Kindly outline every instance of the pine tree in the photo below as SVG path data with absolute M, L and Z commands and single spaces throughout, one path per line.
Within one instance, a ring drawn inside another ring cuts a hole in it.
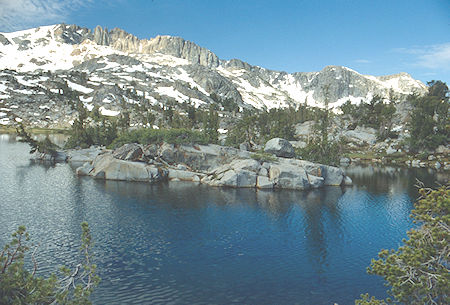
M 29 234 L 24 226 L 20 226 L 16 232 L 12 234 L 12 241 L 4 246 L 3 250 L 0 254 L 0 304 L 63 304 L 84 305 L 91 304 L 90 296 L 94 289 L 98 284 L 100 279 L 96 274 L 96 266 L 92 261 L 92 237 L 87 222 L 81 223 L 82 231 L 82 244 L 81 248 L 84 258 L 84 262 L 80 264 L 73 270 L 66 267 L 61 267 L 62 277 L 58 278 L 54 273 L 47 278 L 36 276 L 38 265 L 35 258 L 36 247 L 31 254 L 31 260 L 33 263 L 33 270 L 27 270 L 24 263 L 27 255 L 30 255 L 31 248 L 29 244 Z
M 410 130 L 410 137 L 409 142 L 412 150 L 417 150 L 423 148 L 434 149 L 439 145 L 448 143 L 450 135 L 450 121 L 448 116 L 449 106 L 449 90 L 446 84 L 440 81 L 432 81 L 428 83 L 428 94 L 422 97 L 414 96 L 412 98 L 412 103 L 414 107 L 409 128 Z
M 450 248 L 448 243 L 450 239 L 450 186 L 442 186 L 436 190 L 422 188 L 420 191 L 421 197 L 416 204 L 411 216 L 417 224 L 421 226 L 408 232 L 408 240 L 403 240 L 404 245 L 396 250 L 382 250 L 379 254 L 379 260 L 372 260 L 368 273 L 382 276 L 391 288 L 389 292 L 393 299 L 379 300 L 366 294 L 354 303 L 361 305 L 392 304 L 400 303 L 413 305 L 432 304 L 444 305 L 450 303 L 450 260 Z
M 210 104 L 209 110 L 207 115 L 204 120 L 203 125 L 204 132 L 210 143 L 216 143 L 218 142 L 218 138 L 219 118 L 217 111 L 215 109 L 213 104 Z

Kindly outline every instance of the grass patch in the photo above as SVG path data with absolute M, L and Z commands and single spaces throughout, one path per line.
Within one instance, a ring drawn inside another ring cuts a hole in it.
M 398 163 L 403 163 L 411 159 L 411 157 L 407 154 L 404 152 L 397 152 L 386 156 L 387 159 L 393 161 L 391 160 L 395 160 Z
M 258 161 L 263 162 L 274 162 L 278 159 L 273 155 L 268 153 L 260 152 L 259 153 L 255 153 L 251 154 L 251 158 Z

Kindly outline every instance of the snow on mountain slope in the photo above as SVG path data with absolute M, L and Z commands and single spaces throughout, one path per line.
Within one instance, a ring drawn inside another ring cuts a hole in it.
M 30 72 L 38 69 L 45 70 L 66 70 L 88 59 L 119 53 L 121 53 L 108 47 L 98 45 L 87 39 L 82 43 L 78 45 L 73 45 L 55 40 L 55 29 L 59 28 L 57 26 L 49 26 L 23 31 L 12 33 L 1 33 L 9 42 L 9 44 L 0 44 L 0 67 L 3 69 L 9 69 L 24 72 Z
M 248 64 L 236 59 L 227 61 L 219 60 L 215 54 L 179 37 L 161 36 L 148 40 L 141 40 L 119 29 L 108 31 L 98 26 L 94 31 L 74 25 L 60 24 L 11 33 L 0 33 L 0 100 L 0 105 L 7 103 L 18 108 L 26 102 L 30 95 L 46 96 L 49 103 L 59 103 L 53 94 L 62 94 L 62 88 L 73 91 L 90 108 L 97 104 L 107 114 L 117 114 L 120 110 L 119 103 L 139 104 L 141 100 L 154 105 L 163 105 L 171 101 L 179 103 L 189 102 L 200 108 L 216 101 L 211 98 L 212 92 L 224 99 L 231 99 L 241 107 L 263 109 L 297 106 L 301 104 L 322 107 L 327 98 L 330 107 L 335 108 L 349 100 L 353 103 L 368 102 L 375 94 L 387 99 L 400 99 L 412 93 L 425 94 L 426 86 L 405 73 L 379 77 L 364 75 L 346 67 L 328 66 L 319 72 L 307 72 L 289 73 L 270 70 Z M 128 95 L 131 90 L 137 95 Z M 110 101 L 105 96 L 114 96 Z M 38 107 L 35 113 L 43 110 Z

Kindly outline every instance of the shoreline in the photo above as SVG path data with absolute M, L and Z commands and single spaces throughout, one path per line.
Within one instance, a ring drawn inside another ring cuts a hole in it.
M 351 185 L 352 181 L 341 168 L 325 165 L 297 159 L 273 156 L 270 160 L 259 160 L 254 153 L 229 147 L 211 144 L 207 145 L 176 145 L 167 143 L 143 145 L 133 143 L 124 145 L 114 151 L 97 147 L 61 152 L 54 161 L 65 161 L 80 166 L 76 168 L 76 174 L 80 176 L 90 176 L 95 179 L 126 181 L 139 181 L 153 183 L 164 181 L 189 181 L 214 186 L 221 186 L 239 188 L 276 189 L 288 189 L 301 190 L 314 189 L 329 185 L 334 186 Z M 34 154 L 34 159 L 52 161 L 47 154 Z
M 377 153 L 369 148 L 365 151 L 355 151 L 343 153 L 341 157 L 341 162 L 336 166 L 341 167 L 345 167 L 350 164 L 379 165 L 383 165 L 407 168 L 430 168 L 440 172 L 445 171 L 450 171 L 450 156 L 443 153 L 438 153 L 434 152 L 411 154 L 405 152 L 389 154 Z M 70 131 L 69 129 L 60 128 L 44 128 L 37 127 L 28 129 L 31 134 L 38 135 L 68 135 Z M 15 128 L 13 127 L 0 126 L 0 134 L 5 134 L 12 135 L 17 133 Z M 259 154 L 259 151 L 250 151 L 250 153 Z M 346 161 L 342 162 L 342 159 L 347 159 Z M 229 146 L 221 146 L 225 148 Z M 438 161 L 439 165 L 436 164 Z M 63 151 L 67 150 L 61 149 Z
M 27 132 L 28 131 L 32 134 L 40 135 L 41 134 L 49 134 L 47 135 L 56 134 L 67 134 L 71 131 L 69 129 L 61 128 L 47 128 L 35 127 L 33 128 L 27 128 Z M 0 134 L 17 134 L 16 128 L 12 127 L 10 127 L 0 126 Z

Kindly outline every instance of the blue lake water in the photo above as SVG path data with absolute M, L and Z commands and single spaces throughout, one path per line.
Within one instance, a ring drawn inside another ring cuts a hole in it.
M 414 188 L 415 176 L 430 185 L 440 177 L 430 170 L 387 169 L 352 167 L 347 170 L 356 185 L 348 188 L 332 187 L 307 192 L 287 191 L 258 191 L 251 189 L 220 189 L 180 182 L 155 185 L 107 181 L 96 181 L 88 177 L 78 178 L 68 164 L 44 165 L 30 162 L 26 144 L 16 142 L 12 136 L 0 135 L 0 245 L 4 245 L 13 231 L 20 225 L 25 225 L 32 236 L 32 241 L 40 244 L 38 257 L 40 273 L 54 272 L 59 265 L 73 266 L 80 258 L 78 251 L 80 245 L 81 221 L 88 221 L 95 241 L 95 258 L 102 281 L 92 297 L 95 304 L 348 304 L 361 294 L 367 292 L 378 297 L 386 297 L 382 278 L 366 274 L 366 268 L 381 249 L 398 247 L 412 223 L 409 217 L 416 194 Z

